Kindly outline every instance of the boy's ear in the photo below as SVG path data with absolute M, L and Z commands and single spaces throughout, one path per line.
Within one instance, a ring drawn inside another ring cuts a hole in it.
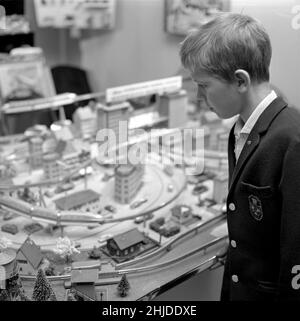
M 242 69 L 237 69 L 234 74 L 235 78 L 235 82 L 237 86 L 238 91 L 242 93 L 248 90 L 249 86 L 250 86 L 251 82 L 250 76 L 248 72 Z

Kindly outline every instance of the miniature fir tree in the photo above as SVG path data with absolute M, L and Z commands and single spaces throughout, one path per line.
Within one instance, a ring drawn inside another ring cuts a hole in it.
M 39 269 L 38 272 L 35 283 L 33 292 L 32 299 L 35 301 L 47 301 L 54 293 L 52 288 L 50 284 L 45 275 L 44 271 L 41 269 Z
M 19 274 L 16 274 L 15 276 L 6 281 L 6 290 L 8 291 L 10 298 L 11 301 L 15 301 L 20 295 L 21 292 L 24 291 L 21 281 L 19 277 Z
M 10 301 L 10 296 L 8 291 L 4 289 L 5 290 L 0 290 L 0 301 Z
M 123 297 L 127 296 L 128 292 L 130 288 L 130 285 L 127 279 L 126 274 L 123 274 L 121 279 L 118 285 L 117 289 L 120 296 Z

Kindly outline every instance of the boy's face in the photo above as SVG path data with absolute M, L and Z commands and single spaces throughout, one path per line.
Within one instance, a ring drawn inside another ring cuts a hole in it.
M 237 85 L 233 82 L 232 84 L 227 81 L 213 76 L 204 71 L 198 71 L 191 74 L 192 78 L 197 85 L 198 89 L 197 98 L 203 100 L 209 109 L 215 112 L 219 117 L 223 119 L 227 119 L 232 117 L 240 113 L 242 109 L 242 98 L 240 94 L 237 89 Z

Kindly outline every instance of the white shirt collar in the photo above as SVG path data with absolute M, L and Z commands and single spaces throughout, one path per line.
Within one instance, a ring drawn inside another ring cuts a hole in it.
M 238 136 L 242 133 L 246 134 L 250 134 L 250 133 L 258 119 L 264 111 L 277 97 L 277 95 L 273 89 L 271 93 L 266 96 L 258 105 L 254 110 L 246 122 L 245 124 L 239 116 L 234 129 L 234 133 L 237 137 Z

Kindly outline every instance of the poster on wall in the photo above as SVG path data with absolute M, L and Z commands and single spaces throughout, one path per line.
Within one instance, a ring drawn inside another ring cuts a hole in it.
M 31 99 L 51 97 L 55 95 L 55 88 L 49 70 L 43 61 L 37 61 L 20 61 L 0 64 L 0 99 L 3 104 L 12 101 L 17 101 Z
M 217 13 L 229 11 L 229 0 L 165 0 L 165 28 L 168 33 L 179 35 L 187 35 L 190 31 L 211 20 Z
M 71 28 L 84 29 L 113 29 L 115 22 L 115 0 L 35 0 L 35 8 L 37 23 L 39 27 Z

